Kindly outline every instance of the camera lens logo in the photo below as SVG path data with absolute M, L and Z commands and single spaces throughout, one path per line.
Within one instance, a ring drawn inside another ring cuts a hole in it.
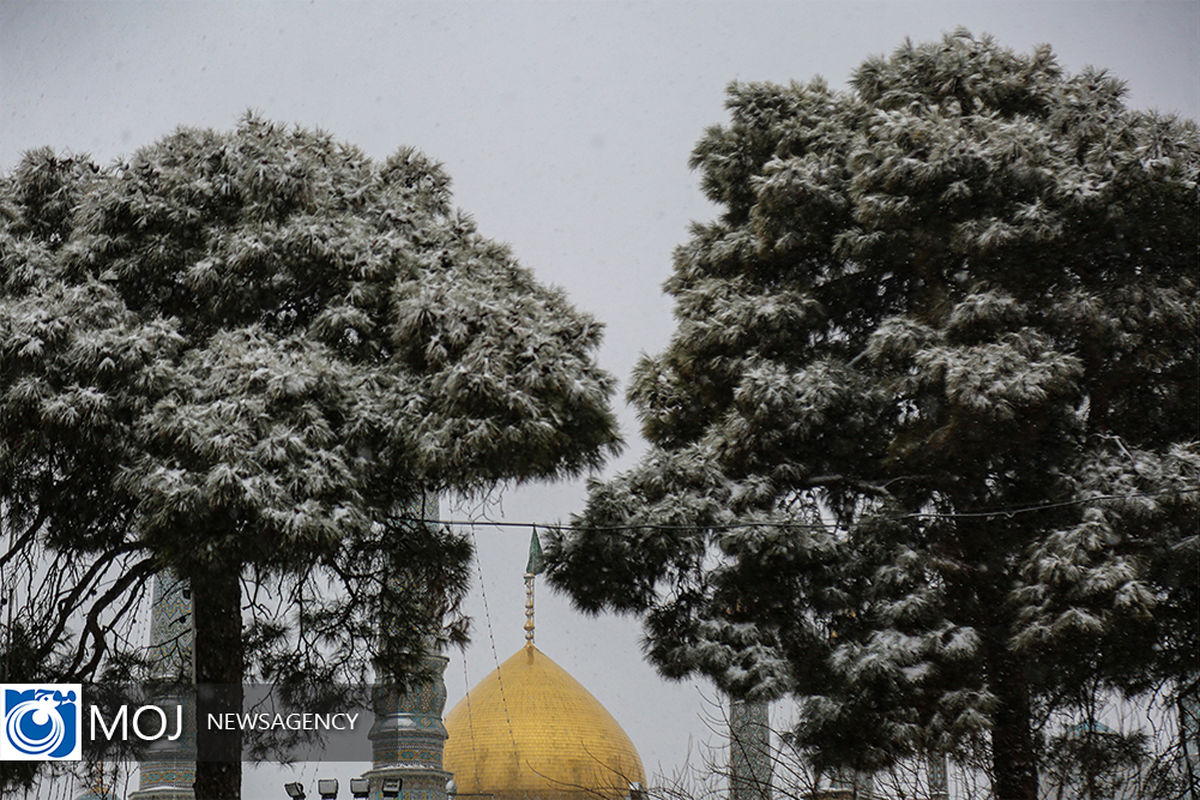
M 34 684 L 0 684 L 0 714 L 4 724 L 0 735 L 0 760 L 80 760 L 81 730 L 80 706 L 81 688 L 79 684 L 40 685 Z

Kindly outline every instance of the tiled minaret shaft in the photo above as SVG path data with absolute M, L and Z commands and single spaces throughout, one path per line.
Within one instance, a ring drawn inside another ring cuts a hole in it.
M 152 663 L 151 684 L 163 687 L 155 691 L 154 700 L 164 704 L 182 703 L 184 711 L 184 733 L 177 741 L 159 740 L 151 744 L 139 764 L 140 771 L 139 788 L 129 795 L 129 800 L 194 800 L 193 786 L 196 768 L 196 738 L 194 693 L 189 690 L 194 686 L 192 606 L 187 582 L 167 570 L 155 577 L 152 603 L 149 657 Z
M 835 776 L 831 783 L 832 787 L 836 789 L 848 790 L 854 800 L 871 800 L 875 797 L 874 786 L 874 776 L 868 772 L 853 770 L 847 770 Z
M 932 800 L 949 800 L 947 757 L 943 754 L 930 755 L 927 762 L 929 795 Z
M 732 800 L 770 800 L 773 769 L 773 756 L 771 748 L 768 705 L 766 701 L 749 701 L 731 698 L 729 722 L 730 728 L 730 795 Z
M 442 717 L 447 695 L 442 674 L 449 659 L 432 653 L 424 660 L 430 676 L 426 682 L 412 686 L 408 691 L 401 692 L 388 683 L 388 664 L 378 665 L 374 702 L 376 719 L 369 735 L 372 745 L 373 769 L 366 774 L 370 778 L 371 800 L 380 800 L 385 780 L 401 780 L 403 800 L 447 800 L 446 786 L 452 775 L 443 769 L 443 752 L 446 735 Z M 407 516 L 429 520 L 438 519 L 439 505 L 436 496 L 427 495 L 409 510 Z M 385 610 L 380 623 L 382 627 L 411 624 L 408 620 L 391 618 Z M 399 564 L 388 579 L 400 582 L 407 580 Z

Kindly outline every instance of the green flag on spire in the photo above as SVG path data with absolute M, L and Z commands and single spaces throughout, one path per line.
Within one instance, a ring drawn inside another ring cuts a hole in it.
M 535 528 L 532 533 L 529 550 L 529 555 L 526 568 L 526 573 L 535 575 L 543 572 L 545 568 L 545 562 L 537 533 Z

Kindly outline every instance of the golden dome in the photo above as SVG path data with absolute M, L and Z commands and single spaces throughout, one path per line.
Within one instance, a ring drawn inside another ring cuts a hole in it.
M 444 769 L 453 773 L 459 794 L 492 794 L 496 800 L 532 800 L 536 798 L 625 798 L 631 782 L 645 783 L 643 765 L 631 741 L 610 713 L 572 676 L 530 643 L 525 646 L 479 683 L 451 711 L 444 722 L 449 735 L 444 752 Z

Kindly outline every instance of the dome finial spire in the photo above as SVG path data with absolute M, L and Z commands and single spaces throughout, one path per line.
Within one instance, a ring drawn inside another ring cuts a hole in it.
M 535 575 L 540 574 L 544 569 L 544 559 L 535 526 L 532 531 L 529 554 L 524 577 L 526 589 L 526 621 L 524 625 L 526 645 L 532 646 L 534 639 L 534 583 Z

